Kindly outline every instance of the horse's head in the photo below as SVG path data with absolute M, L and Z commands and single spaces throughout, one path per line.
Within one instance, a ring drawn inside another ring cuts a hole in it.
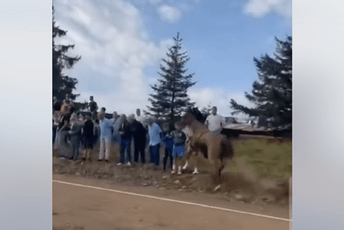
M 193 121 L 195 121 L 195 117 L 191 114 L 189 113 L 185 115 L 180 122 L 180 124 L 178 125 L 180 125 L 182 129 L 186 127 L 186 126 L 190 126 Z

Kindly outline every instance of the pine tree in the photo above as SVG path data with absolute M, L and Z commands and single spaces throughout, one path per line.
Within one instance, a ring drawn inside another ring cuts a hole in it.
M 187 93 L 188 88 L 192 86 L 196 83 L 191 81 L 194 74 L 185 75 L 187 69 L 184 68 L 187 62 L 190 58 L 187 56 L 187 52 L 181 52 L 181 43 L 182 39 L 179 38 L 179 33 L 177 33 L 177 37 L 174 38 L 175 44 L 168 49 L 167 55 L 168 59 L 162 59 L 166 64 L 166 66 L 160 65 L 161 73 L 157 73 L 162 77 L 158 81 L 159 85 L 155 84 L 152 88 L 154 93 L 149 95 L 150 96 L 149 101 L 151 102 L 151 106 L 147 106 L 148 110 L 143 112 L 147 115 L 153 116 L 174 122 L 177 118 L 181 116 L 181 113 L 187 111 L 187 109 L 195 104 L 190 102 L 190 99 Z
M 210 115 L 212 110 L 212 107 L 210 102 L 207 106 L 208 107 L 203 107 L 201 111 L 202 115 L 206 117 Z
M 73 94 L 73 90 L 76 89 L 76 85 L 78 82 L 76 78 L 72 78 L 66 75 L 64 75 L 63 70 L 66 69 L 71 69 L 77 61 L 78 61 L 82 58 L 80 56 L 70 57 L 66 55 L 69 49 L 73 49 L 75 45 L 55 45 L 55 38 L 60 37 L 66 36 L 67 32 L 59 28 L 56 24 L 54 17 L 54 6 L 53 8 L 53 29 L 52 33 L 53 39 L 52 38 L 53 69 L 53 97 L 55 97 L 59 100 L 67 99 L 69 100 L 73 100 L 80 95 Z
M 291 127 L 292 121 L 292 37 L 288 35 L 286 41 L 281 41 L 275 38 L 277 45 L 276 51 L 274 54 L 274 58 L 272 58 L 266 54 L 259 59 L 254 58 L 254 62 L 257 68 L 258 76 L 258 81 L 253 82 L 253 87 L 252 94 L 245 93 L 246 98 L 255 104 L 254 108 L 250 108 L 237 104 L 232 98 L 230 102 L 231 106 L 235 111 L 231 114 L 243 113 L 253 117 L 259 117 L 259 126 L 270 126 L 274 127 L 287 126 Z

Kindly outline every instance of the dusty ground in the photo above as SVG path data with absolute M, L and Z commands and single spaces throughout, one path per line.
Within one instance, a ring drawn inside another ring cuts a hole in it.
M 220 190 L 213 192 L 215 186 L 208 174 L 209 166 L 206 160 L 200 157 L 191 158 L 191 164 L 197 162 L 200 166 L 201 175 L 191 175 L 192 169 L 186 170 L 182 176 L 171 175 L 169 170 L 165 172 L 158 168 L 148 165 L 117 166 L 118 152 L 115 145 L 111 156 L 110 163 L 96 162 L 97 154 L 93 154 L 93 161 L 84 163 L 62 160 L 57 157 L 57 152 L 54 152 L 53 163 L 53 170 L 54 178 L 59 178 L 63 180 L 71 180 L 75 183 L 89 183 L 101 186 L 113 186 L 120 190 L 136 192 L 142 194 L 149 194 L 168 197 L 201 203 L 217 206 L 225 206 L 229 208 L 275 216 L 279 216 L 283 218 L 289 219 L 289 181 L 286 176 L 275 179 L 268 176 L 257 176 L 257 172 L 248 162 L 253 162 L 262 165 L 261 159 L 245 156 L 254 152 L 262 152 L 257 150 L 248 149 L 237 155 L 237 159 L 226 168 L 223 173 L 223 182 Z M 63 189 L 80 190 L 78 197 L 82 200 L 92 198 L 86 195 L 83 199 L 85 189 L 68 188 L 64 185 L 58 185 L 54 184 L 54 229 L 78 229 L 77 226 L 65 226 L 68 217 L 67 213 L 71 212 L 77 218 L 84 219 L 83 211 L 78 211 L 79 201 L 74 201 L 73 195 Z M 150 219 L 143 229 L 183 229 L 180 225 L 174 224 L 165 218 L 161 225 L 157 220 Z M 109 209 L 105 201 L 97 211 L 93 210 L 93 217 L 103 219 L 99 215 L 106 212 L 118 221 L 126 219 L 123 215 L 115 218 L 119 213 Z M 87 228 L 81 224 L 79 229 L 135 229 L 139 226 L 122 224 L 117 228 Z M 259 167 L 266 169 L 268 164 L 272 165 L 271 160 Z M 75 208 L 68 207 L 68 202 L 75 202 Z M 66 208 L 59 211 L 55 210 L 60 204 Z M 279 146 L 271 146 L 273 155 Z M 159 210 L 160 204 L 155 204 L 153 210 Z M 191 209 L 184 215 L 193 215 Z M 109 197 L 109 202 L 117 198 Z M 219 214 L 214 214 L 213 222 L 217 222 L 214 218 Z M 188 225 L 193 227 L 201 228 L 197 225 Z M 232 229 L 251 229 L 238 227 Z M 129 216 L 136 216 L 135 211 Z M 101 196 L 106 194 L 98 194 L 95 198 Z M 277 165 L 271 168 L 276 171 Z M 288 229 L 286 228 L 269 228 L 273 229 Z M 88 207 L 94 205 L 89 202 Z M 175 213 L 179 213 L 177 206 Z M 119 206 L 125 206 L 122 202 Z M 238 226 L 244 226 L 238 222 Z M 134 208 L 129 205 L 128 209 Z M 112 224 L 114 219 L 109 220 Z M 129 222 L 134 220 L 129 218 Z
M 116 230 L 145 229 L 233 229 L 240 230 L 249 229 L 262 230 L 289 229 L 289 222 L 284 220 L 275 219 L 252 215 L 249 213 L 254 213 L 273 216 L 287 219 L 287 213 L 282 208 L 260 208 L 234 201 L 233 202 L 203 193 L 184 193 L 173 190 L 169 191 L 152 188 L 147 188 L 114 184 L 108 181 L 85 178 L 76 176 L 54 175 L 53 192 L 53 230 L 81 229 L 85 230 L 92 229 Z M 77 184 L 92 186 L 99 188 L 113 189 L 152 196 L 196 203 L 237 210 L 246 212 L 242 213 L 230 211 L 226 211 L 167 201 L 132 195 L 94 189 L 58 183 L 62 181 Z

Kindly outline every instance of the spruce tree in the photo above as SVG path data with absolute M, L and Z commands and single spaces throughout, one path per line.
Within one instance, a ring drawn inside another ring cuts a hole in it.
M 268 126 L 275 127 L 292 126 L 292 37 L 288 35 L 286 41 L 281 41 L 275 38 L 277 44 L 276 51 L 274 54 L 274 58 L 272 58 L 266 54 L 259 59 L 254 58 L 254 62 L 257 68 L 258 76 L 258 80 L 253 83 L 252 95 L 245 92 L 246 99 L 254 103 L 254 107 L 250 108 L 237 104 L 232 98 L 230 102 L 231 108 L 235 110 L 231 114 L 243 113 L 253 117 L 258 117 L 259 121 L 258 126 Z
M 201 111 L 202 115 L 206 117 L 210 115 L 212 110 L 212 107 L 210 102 L 206 107 L 203 107 Z
M 80 56 L 72 57 L 66 55 L 69 49 L 73 49 L 75 45 L 59 45 L 55 44 L 55 38 L 60 37 L 66 36 L 67 32 L 59 28 L 56 24 L 54 17 L 54 6 L 53 9 L 53 17 L 52 46 L 53 74 L 53 97 L 55 97 L 59 100 L 67 99 L 70 100 L 74 100 L 79 95 L 73 94 L 73 90 L 76 89 L 76 85 L 78 82 L 76 78 L 72 78 L 64 74 L 63 71 L 65 69 L 71 69 L 77 61 L 78 61 L 82 58 Z
M 187 92 L 187 90 L 196 83 L 191 81 L 194 74 L 186 75 L 185 65 L 190 58 L 188 57 L 187 52 L 181 52 L 181 43 L 182 39 L 179 38 L 179 33 L 177 33 L 177 37 L 174 38 L 175 44 L 167 50 L 167 59 L 161 59 L 167 66 L 160 65 L 161 73 L 157 73 L 162 77 L 158 81 L 159 83 L 151 87 L 154 93 L 149 95 L 150 96 L 149 101 L 151 102 L 151 106 L 147 106 L 148 110 L 143 112 L 147 115 L 153 116 L 174 122 L 179 116 L 180 118 L 182 112 L 186 112 L 188 108 L 196 104 L 191 102 Z

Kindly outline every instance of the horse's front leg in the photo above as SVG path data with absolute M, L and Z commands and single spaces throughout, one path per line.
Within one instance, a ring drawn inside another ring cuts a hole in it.
M 187 169 L 188 165 L 189 165 L 188 160 L 186 160 L 185 165 L 183 167 L 184 170 Z
M 192 174 L 199 174 L 199 173 L 198 169 L 195 165 L 194 170 Z
M 183 167 L 184 170 L 188 168 L 187 167 L 189 166 L 189 160 L 191 156 L 193 151 L 189 150 L 187 150 L 186 153 L 186 161 L 184 166 Z
M 216 148 L 214 149 L 210 149 L 209 153 L 209 159 L 212 165 L 212 174 L 213 180 L 216 186 L 214 190 L 215 191 L 216 191 L 220 188 L 221 184 L 221 171 L 222 171 L 224 167 L 222 163 L 221 159 L 219 159 L 219 155 L 217 151 L 213 151 L 217 149 Z

